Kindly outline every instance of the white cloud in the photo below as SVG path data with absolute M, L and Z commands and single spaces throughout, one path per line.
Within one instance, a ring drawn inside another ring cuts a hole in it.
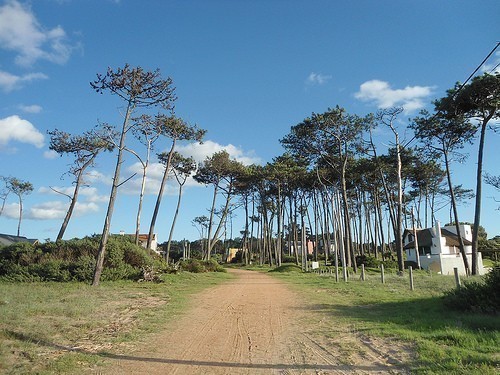
M 69 204 L 68 202 L 56 201 L 50 201 L 37 204 L 28 209 L 25 219 L 41 220 L 58 219 L 63 219 L 67 212 Z M 90 213 L 94 213 L 99 211 L 99 206 L 93 202 L 77 202 L 73 213 L 73 217 L 80 217 Z
M 93 182 L 99 182 L 107 185 L 111 185 L 112 181 L 112 176 L 108 176 L 103 174 L 95 169 L 90 169 L 85 175 L 86 181 L 90 183 Z
M 195 142 L 184 145 L 177 146 L 176 150 L 183 155 L 187 157 L 191 156 L 198 162 L 202 162 L 207 157 L 212 155 L 216 152 L 226 150 L 232 159 L 234 159 L 245 165 L 258 164 L 262 163 L 262 160 L 254 155 L 253 152 L 247 152 L 231 144 L 225 145 L 221 145 L 212 141 L 206 141 L 201 144 Z
M 46 79 L 49 77 L 42 73 L 33 73 L 27 74 L 20 76 L 14 75 L 10 73 L 4 71 L 0 71 L 0 88 L 5 92 L 9 92 L 13 90 L 21 88 L 25 83 L 29 83 L 35 80 Z M 38 107 L 41 109 L 41 107 L 37 106 Z
M 360 85 L 360 89 L 354 96 L 359 100 L 376 104 L 378 108 L 382 109 L 397 106 L 402 106 L 407 113 L 423 108 L 425 104 L 423 100 L 432 94 L 432 87 L 428 86 L 407 86 L 403 89 L 392 89 L 388 82 L 377 80 L 370 80 Z
M 481 71 L 484 73 L 496 74 L 500 74 L 500 51 L 499 51 L 494 54 L 494 57 L 492 63 L 483 65 Z
M 60 156 L 59 155 L 59 154 L 53 150 L 48 150 L 43 153 L 44 158 L 47 159 L 54 159 Z
M 40 132 L 28 121 L 22 119 L 16 115 L 14 115 L 0 120 L 0 148 L 7 145 L 11 141 L 16 141 L 31 144 L 39 148 L 44 147 L 44 135 Z
M 28 113 L 36 114 L 41 112 L 42 111 L 42 107 L 39 105 L 19 105 L 19 109 L 20 109 L 25 112 Z
M 165 168 L 164 165 L 158 162 L 153 162 L 148 165 L 146 180 L 145 191 L 145 195 L 157 195 L 159 191 Z M 135 195 L 139 196 L 142 185 L 142 174 L 143 172 L 141 164 L 138 162 L 127 168 L 129 174 L 122 178 L 126 178 L 136 172 L 136 176 L 130 180 L 120 188 L 124 194 Z M 173 176 L 169 176 L 166 185 L 164 194 L 169 195 L 175 191 L 173 184 Z
M 80 188 L 79 193 L 80 200 L 84 197 L 85 202 L 90 203 L 90 202 L 97 203 L 107 202 L 109 199 L 109 197 L 104 195 L 100 195 L 98 191 L 95 187 L 84 186 Z M 37 191 L 41 194 L 56 195 L 61 196 L 59 195 L 64 194 L 68 196 L 72 196 L 74 192 L 74 186 L 58 187 L 60 186 L 55 186 L 51 187 L 40 187 Z
M 187 157 L 192 157 L 199 163 L 215 153 L 224 150 L 228 152 L 231 158 L 236 160 L 246 165 L 261 163 L 261 159 L 256 157 L 251 153 L 246 153 L 238 147 L 230 144 L 224 146 L 212 141 L 207 141 L 202 144 L 196 142 L 177 146 L 176 151 Z M 142 180 L 142 166 L 138 161 L 127 168 L 128 175 L 121 174 L 123 179 L 136 173 L 136 176 L 120 187 L 120 191 L 126 194 L 139 196 Z M 157 195 L 159 190 L 164 171 L 164 165 L 158 162 L 151 162 L 148 167 L 145 194 L 148 195 Z M 178 185 L 174 177 L 171 174 L 168 178 L 164 193 L 166 195 L 174 195 L 178 193 Z M 201 186 L 191 177 L 185 182 L 185 187 L 194 186 Z
M 311 72 L 306 80 L 306 83 L 311 84 L 323 85 L 324 84 L 333 77 L 330 75 L 324 75 L 320 73 Z
M 58 26 L 52 29 L 45 29 L 38 21 L 30 8 L 16 0 L 8 0 L 4 5 L 0 7 L 0 48 L 12 51 L 16 53 L 15 60 L 17 64 L 24 66 L 29 66 L 40 59 L 62 64 L 68 60 L 72 51 L 72 47 L 66 43 L 66 34 L 62 27 Z

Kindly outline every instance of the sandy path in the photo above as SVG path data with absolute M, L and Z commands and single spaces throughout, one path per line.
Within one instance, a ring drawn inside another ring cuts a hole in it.
M 400 373 L 399 361 L 395 349 L 380 350 L 380 344 L 347 332 L 340 332 L 337 339 L 326 339 L 303 328 L 304 323 L 312 318 L 304 319 L 308 306 L 301 302 L 300 298 L 281 282 L 261 273 L 239 270 L 231 270 L 238 276 L 235 280 L 205 291 L 194 297 L 192 307 L 187 314 L 178 321 L 177 328 L 160 333 L 150 347 L 143 347 L 131 354 L 112 356 L 112 363 L 103 373 L 110 374 L 318 374 L 345 374 Z M 346 342 L 349 350 L 344 350 Z M 381 353 L 385 351 L 394 353 Z

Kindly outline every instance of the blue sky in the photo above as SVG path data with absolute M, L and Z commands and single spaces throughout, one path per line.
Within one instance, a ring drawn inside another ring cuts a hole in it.
M 208 131 L 203 146 L 184 144 L 178 149 L 199 159 L 224 148 L 235 158 L 245 163 L 264 163 L 284 152 L 278 141 L 295 125 L 311 114 L 340 104 L 349 112 L 361 115 L 395 105 L 406 107 L 399 126 L 403 136 L 407 119 L 415 115 L 459 81 L 464 81 L 500 39 L 500 4 L 497 0 L 473 1 L 398 1 L 196 0 L 159 1 L 105 0 L 39 0 L 33 1 L 1 0 L 0 8 L 0 175 L 16 177 L 34 184 L 34 192 L 25 198 L 21 235 L 40 239 L 55 238 L 66 210 L 67 199 L 52 192 L 50 186 L 63 190 L 71 187 L 71 179 L 61 177 L 68 169 L 71 158 L 54 156 L 48 149 L 47 131 L 56 128 L 75 134 L 88 130 L 99 122 L 119 124 L 123 104 L 114 97 L 94 93 L 88 83 L 109 67 L 117 68 L 127 63 L 147 69 L 160 69 L 163 75 L 172 77 L 177 88 L 176 114 Z M 114 161 L 113 154 L 99 156 L 65 236 L 71 238 L 102 232 Z M 174 238 L 196 239 L 199 233 L 190 223 L 194 217 L 207 214 L 211 189 L 190 182 L 185 191 L 183 207 Z M 136 180 L 121 188 L 111 227 L 112 232 L 133 232 L 138 200 Z M 490 237 L 500 233 L 500 213 L 493 188 L 485 185 L 482 222 Z M 454 183 L 474 190 L 477 143 L 467 150 L 471 154 L 464 164 L 454 164 Z M 156 226 L 160 242 L 167 239 L 176 199 L 173 184 L 164 199 Z M 153 164 L 142 222 L 142 232 L 147 232 L 161 170 Z M 19 207 L 11 195 L 0 219 L 0 233 L 16 234 Z M 486 140 L 485 171 L 500 175 L 496 150 L 500 144 L 500 134 L 489 132 Z M 473 221 L 473 201 L 459 208 L 460 220 Z M 128 155 L 122 177 L 127 177 L 137 168 L 136 161 Z M 381 129 L 377 134 L 379 145 L 389 144 L 389 133 Z M 498 51 L 481 71 L 488 71 L 500 61 Z M 448 209 L 444 208 L 437 215 L 442 222 L 448 222 Z M 156 143 L 156 152 L 163 151 L 168 145 L 165 140 Z M 244 220 L 239 212 L 234 232 L 239 232 L 238 220 Z

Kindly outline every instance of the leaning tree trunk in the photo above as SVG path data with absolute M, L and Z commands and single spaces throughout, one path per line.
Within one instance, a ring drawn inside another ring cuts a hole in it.
M 84 172 L 88 166 L 92 164 L 95 158 L 95 156 L 83 164 L 78 173 L 74 191 L 71 200 L 70 205 L 64 219 L 59 232 L 57 236 L 56 241 L 58 241 L 62 239 L 68 225 L 78 198 L 80 187 L 83 180 L 83 176 Z
M 347 262 L 347 266 L 353 266 L 353 272 L 357 274 L 357 268 L 352 237 L 351 224 L 348 201 L 346 184 L 346 180 L 345 176 L 346 170 L 347 157 L 345 157 L 342 168 L 341 179 L 342 177 L 341 186 L 342 200 L 344 213 L 344 217 L 345 233 L 347 249 L 346 248 Z
M 22 219 L 23 208 L 21 196 L 19 196 L 19 217 L 17 231 L 17 237 L 21 236 L 20 235 L 20 231 Z
M 150 151 L 150 147 L 148 147 L 147 156 L 146 162 L 143 165 L 143 171 L 141 183 L 141 189 L 140 194 L 137 214 L 136 219 L 135 242 L 136 245 L 139 245 L 140 225 L 140 221 L 142 210 L 143 202 L 145 191 L 146 182 L 148 165 L 149 165 Z
M 459 243 L 459 247 L 462 258 L 464 263 L 464 267 L 467 275 L 471 274 L 470 273 L 470 269 L 468 261 L 466 254 L 463 240 L 462 236 L 460 232 L 460 226 L 458 217 L 458 213 L 456 205 L 456 201 L 451 179 L 448 156 L 447 152 L 444 152 L 445 166 L 448 184 L 451 199 L 451 203 L 453 211 L 454 216 L 455 226 L 457 233 Z
M 484 150 L 485 136 L 487 124 L 492 117 L 495 111 L 491 111 L 492 115 L 487 117 L 483 119 L 481 127 L 480 141 L 479 145 L 478 156 L 478 162 L 476 180 L 476 191 L 475 210 L 473 230 L 472 237 L 472 274 L 474 275 L 478 274 L 478 238 L 480 222 L 481 210 L 482 188 L 482 178 L 483 156 Z
M 97 286 L 99 285 L 100 279 L 102 273 L 106 248 L 107 243 L 109 236 L 110 226 L 117 194 L 117 191 L 120 184 L 119 182 L 121 167 L 123 163 L 123 151 L 125 148 L 125 142 L 129 120 L 134 108 L 134 104 L 129 100 L 127 107 L 126 113 L 123 124 L 121 133 L 117 159 L 109 201 L 99 248 L 94 273 L 92 285 Z
M 398 269 L 401 274 L 404 272 L 403 247 L 402 233 L 403 199 L 403 194 L 401 172 L 402 166 L 400 150 L 399 142 L 399 138 L 396 132 L 396 143 L 397 165 L 398 194 L 396 221 L 395 239 L 397 259 L 398 265 Z
M 147 244 L 146 248 L 149 249 L 151 248 L 152 239 L 153 239 L 155 225 L 164 190 L 166 183 L 170 167 L 171 167 L 171 162 L 176 142 L 176 137 L 172 141 L 172 145 L 170 150 L 168 156 L 163 176 L 157 198 L 151 222 L 147 240 Z
M 166 256 L 165 256 L 167 264 L 169 260 L 169 259 L 171 244 L 172 239 L 175 226 L 178 215 L 181 202 L 182 198 L 182 194 L 183 186 L 185 184 L 179 184 L 179 191 L 177 203 L 171 227 L 167 244 Z

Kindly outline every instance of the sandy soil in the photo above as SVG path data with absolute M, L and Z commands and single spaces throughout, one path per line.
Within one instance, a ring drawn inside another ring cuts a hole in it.
M 105 370 L 105 374 L 319 374 L 390 374 L 407 373 L 402 363 L 409 358 L 408 349 L 399 344 L 366 337 L 353 330 L 339 326 L 325 335 L 320 328 L 325 317 L 303 301 L 283 283 L 261 273 L 239 270 L 231 270 L 238 276 L 235 280 L 205 291 L 194 297 L 190 311 L 179 320 L 176 329 L 167 329 L 156 336 L 156 341 L 127 355 L 110 355 L 111 365 Z

